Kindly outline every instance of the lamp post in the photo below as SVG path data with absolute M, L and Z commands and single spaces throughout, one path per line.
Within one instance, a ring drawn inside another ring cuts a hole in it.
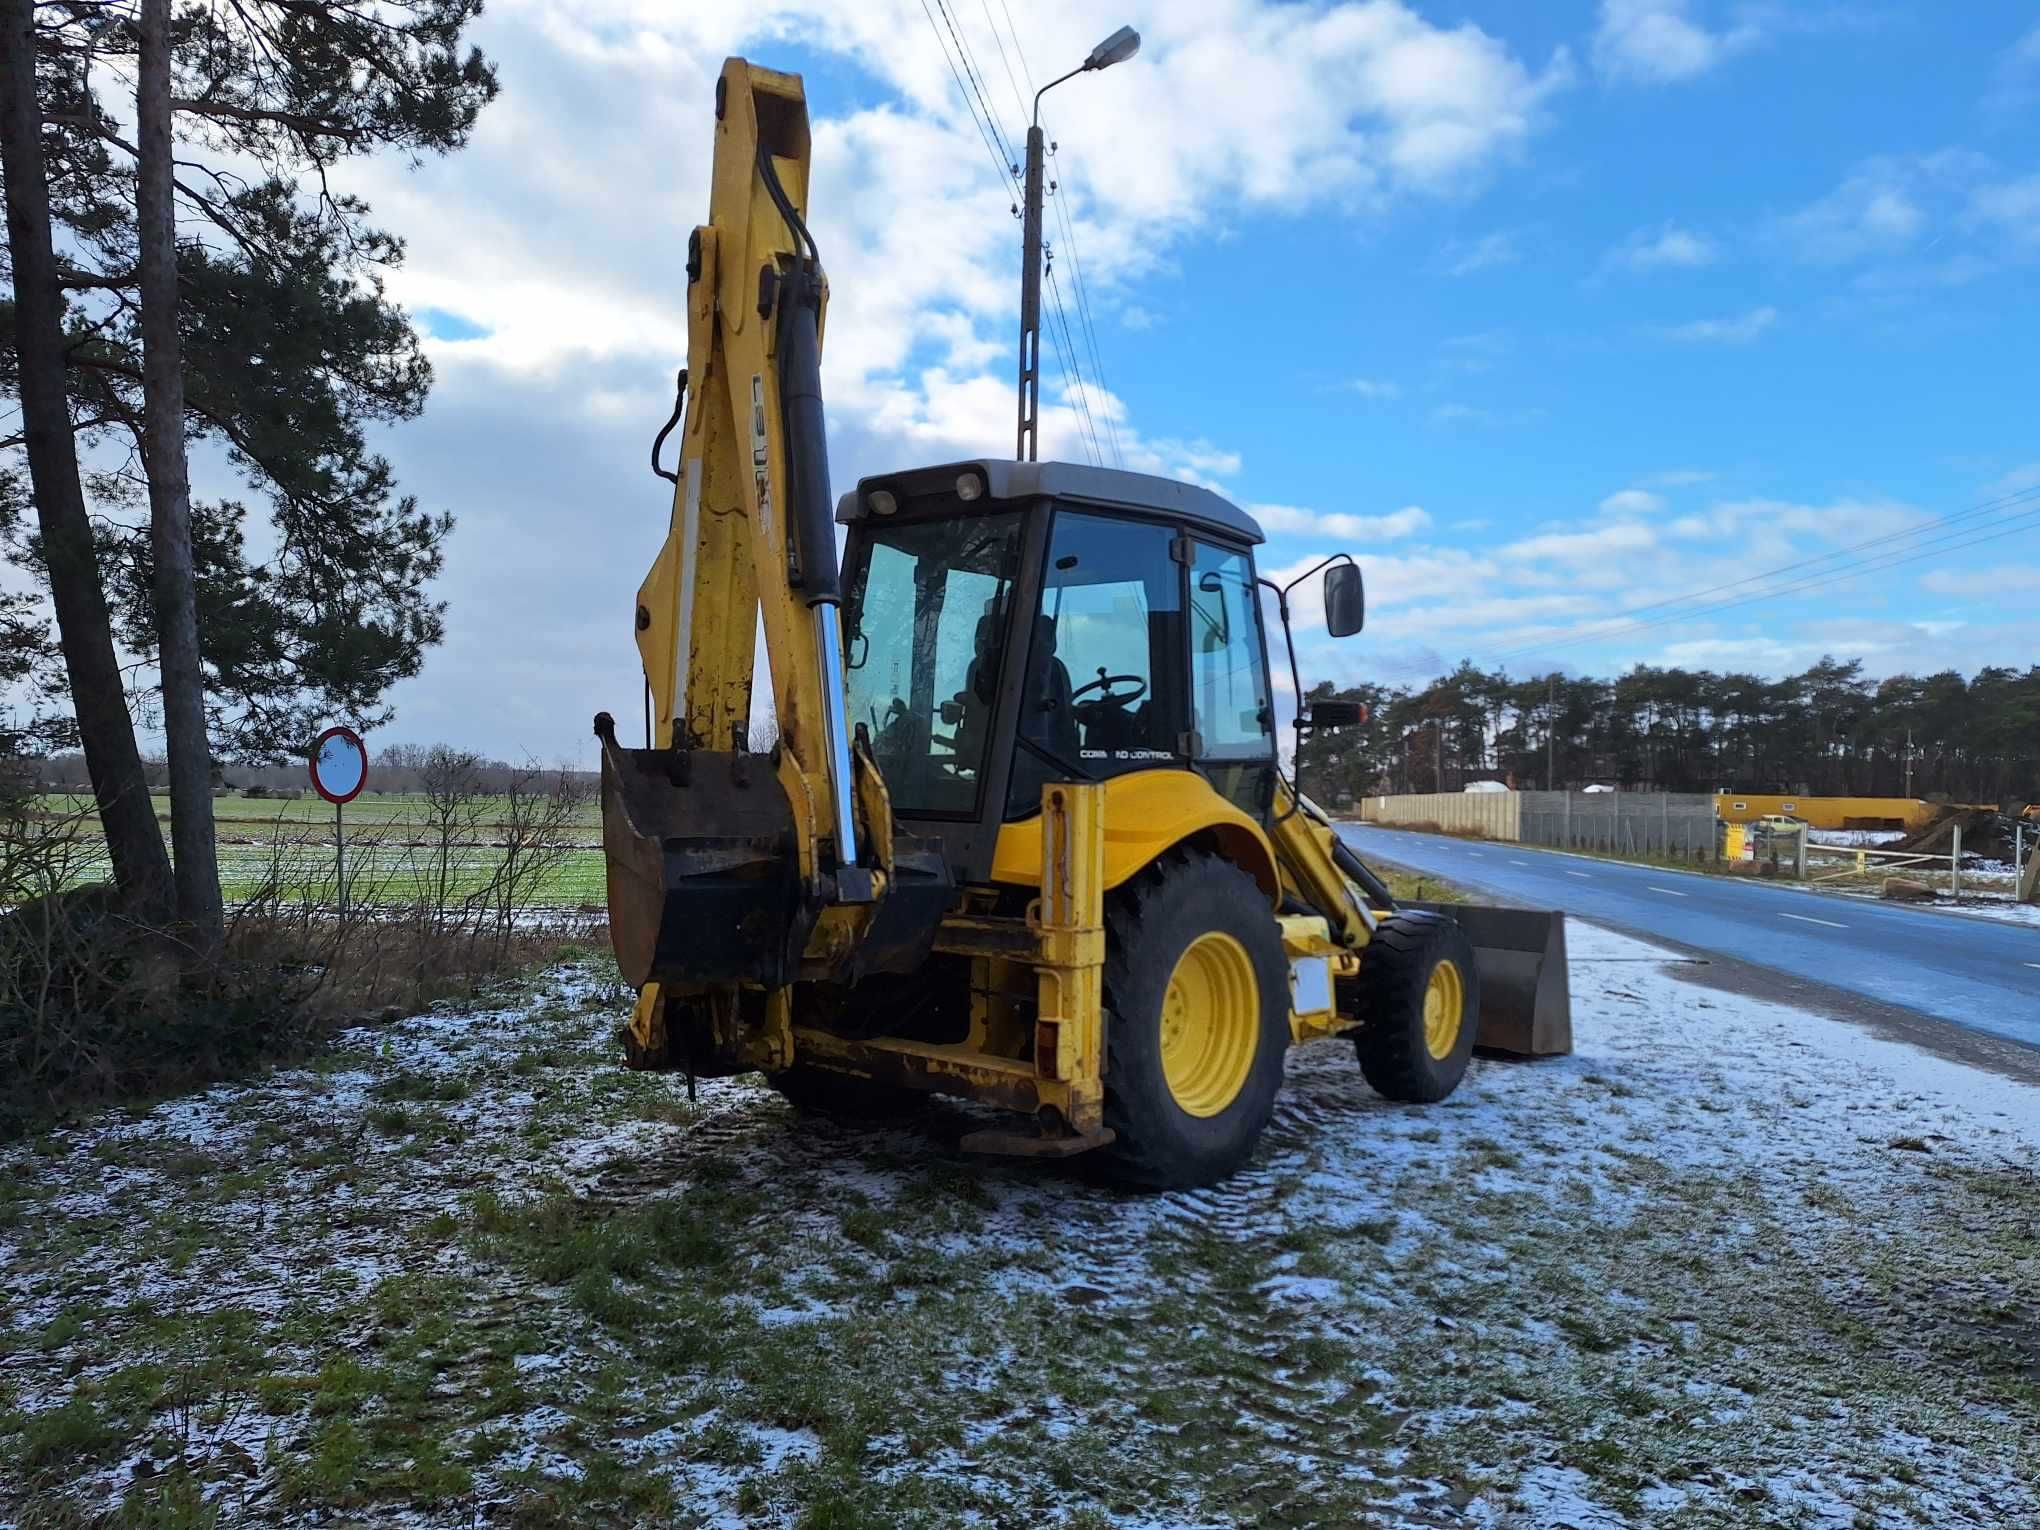
M 1019 391 L 1016 459 L 1032 461 L 1038 458 L 1038 411 L 1040 300 L 1044 182 L 1044 138 L 1039 122 L 1039 99 L 1051 88 L 1081 73 L 1102 69 L 1132 57 L 1140 47 L 1140 36 L 1132 27 L 1121 27 L 1095 47 L 1078 68 L 1050 82 L 1035 93 L 1033 118 L 1027 134 L 1024 191 L 1022 295 L 1019 358 Z

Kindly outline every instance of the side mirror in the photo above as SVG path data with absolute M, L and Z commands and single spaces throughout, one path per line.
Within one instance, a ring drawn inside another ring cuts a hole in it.
M 1365 612 L 1364 587 L 1361 571 L 1357 564 L 1348 562 L 1333 565 L 1325 573 L 1323 584 L 1323 603 L 1328 634 L 1336 639 L 1359 633 L 1364 626 Z
M 1366 722 L 1368 715 L 1367 706 L 1357 701 L 1325 699 L 1312 702 L 1304 718 L 1305 726 L 1314 730 L 1354 727 Z
M 962 720 L 964 709 L 960 700 L 946 700 L 940 704 L 939 713 L 942 722 L 946 725 L 954 726 Z

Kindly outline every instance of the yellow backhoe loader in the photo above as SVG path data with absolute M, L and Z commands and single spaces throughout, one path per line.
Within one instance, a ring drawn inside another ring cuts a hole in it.
M 1151 1187 L 1209 1183 L 1243 1163 L 1270 1117 L 1290 1044 L 1351 1034 L 1367 1081 L 1390 1099 L 1437 1102 L 1457 1086 L 1476 1043 L 1531 1055 L 1570 1050 L 1570 1020 L 1559 915 L 1401 906 L 1280 773 L 1253 519 L 1213 492 L 1160 478 L 1061 463 L 972 460 L 878 475 L 831 505 L 819 373 L 827 285 L 807 228 L 809 140 L 801 80 L 731 59 L 718 80 L 710 217 L 688 246 L 689 365 L 652 465 L 675 484 L 669 533 L 636 599 L 635 631 L 647 684 L 644 748 L 625 747 L 609 714 L 598 715 L 611 934 L 622 972 L 640 992 L 624 1038 L 628 1063 L 710 1076 L 758 1069 L 799 1108 L 864 1114 L 943 1092 L 998 1108 L 965 1148 L 1046 1157 L 1094 1151 L 1119 1179 Z M 1361 570 L 1342 554 L 1322 571 L 1327 629 L 1345 637 L 1363 624 Z M 779 735 L 770 753 L 747 753 L 756 632 L 763 630 Z M 1356 706 L 1319 702 L 1299 728 L 1352 725 Z M 677 424 L 678 470 L 658 466 Z M 1274 599 L 1287 633 L 1289 586 Z

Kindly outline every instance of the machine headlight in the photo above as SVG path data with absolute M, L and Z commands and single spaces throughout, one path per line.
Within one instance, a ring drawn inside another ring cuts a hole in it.
M 965 502 L 975 501 L 984 495 L 985 487 L 983 480 L 976 474 L 967 472 L 958 476 L 955 487 L 958 498 Z
M 880 516 L 889 516 L 895 513 L 898 507 L 897 499 L 891 491 L 881 489 L 870 492 L 867 499 L 868 506 L 873 513 Z

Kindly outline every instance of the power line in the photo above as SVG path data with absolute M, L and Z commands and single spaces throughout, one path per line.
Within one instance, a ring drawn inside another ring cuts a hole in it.
M 1070 325 L 1052 260 L 1046 269 L 1053 306 L 1069 355 L 1070 367 L 1075 373 L 1079 404 L 1089 433 L 1093 458 L 1097 465 L 1103 466 L 1103 452 L 1089 402 L 1083 376 L 1080 358 L 1070 337 Z
M 1088 300 L 1088 294 L 1077 244 L 1073 219 L 1064 206 L 1064 197 L 1060 192 L 1054 199 L 1071 258 L 1073 282 L 1080 317 L 1099 390 L 1109 396 L 1109 388 Z M 1123 469 L 1124 463 L 1112 414 L 1105 408 L 1101 399 L 1101 411 L 1105 416 L 1115 464 Z M 1069 188 L 1070 178 L 1058 155 L 1058 169 L 1063 189 Z
M 1638 612 L 1703 601 L 1706 596 L 1784 577 L 1793 581 L 1771 586 L 1742 597 L 1666 611 L 1660 616 L 1509 650 L 1496 657 L 1498 662 L 1596 641 L 1603 641 L 1732 610 L 1841 579 L 1882 571 L 1982 545 L 2040 526 L 2040 487 L 2007 496 L 1903 531 L 1885 534 L 1833 552 L 1700 591 L 1634 608 Z M 1938 528 L 1940 534 L 1906 545 L 1890 546 L 1866 559 L 1847 557 L 1868 548 L 1906 541 Z M 1960 525 L 2009 508 L 2012 513 L 1976 524 Z M 1808 572 L 1839 558 L 1849 559 L 1834 567 Z
M 936 4 L 955 44 L 973 94 L 988 123 L 1003 159 L 1005 176 L 1013 178 L 1015 159 L 986 97 L 981 75 L 966 38 L 958 28 L 949 8 L 948 0 L 936 0 Z
M 1017 29 L 1013 22 L 1007 0 L 1000 0 L 1002 12 L 1005 16 L 1008 30 L 1013 37 L 1016 55 L 1020 58 L 1022 71 L 1030 91 L 1035 88 L 1031 73 Z
M 1626 621 L 1644 612 L 1698 600 L 1710 595 L 1744 587 L 1782 575 L 1792 574 L 1840 559 L 1845 559 L 1868 548 L 1914 537 L 1937 527 L 1946 527 L 1987 514 L 2028 498 L 2040 489 L 2017 491 L 1955 513 L 1849 545 L 1812 559 L 1802 560 L 1680 596 L 1670 597 L 1628 609 L 1612 620 Z
M 1059 342 L 1053 324 L 1048 331 L 1051 352 L 1054 356 L 1062 379 L 1065 397 L 1079 397 L 1071 379 L 1071 374 L 1065 350 L 1065 342 Z M 1096 461 L 1096 456 L 1080 427 L 1077 437 L 1079 445 Z
M 1758 591 L 1748 596 L 1662 616 L 1634 626 L 1636 631 L 1672 624 L 1750 605 L 1782 595 L 1865 574 L 1874 573 L 1985 544 L 2040 527 L 2040 504 L 2005 519 L 1951 533 L 1915 548 L 1896 548 L 1862 561 L 1812 575 L 1795 582 Z
M 1021 119 L 1026 120 L 1028 116 L 1024 96 L 1014 75 L 1000 31 L 990 12 L 989 0 L 980 0 L 988 26 L 997 48 L 1004 71 L 1015 96 L 1017 110 Z M 1015 33 L 1015 46 L 1017 51 L 1019 41 Z
M 965 83 L 956 60 L 952 58 L 948 44 L 944 40 L 942 30 L 928 4 L 928 0 L 921 0 L 921 6 L 961 95 L 983 142 L 997 167 L 1001 182 L 1010 181 L 1011 175 L 1010 161 L 1001 152 L 985 122 L 980 117 L 970 89 Z
M 1658 618 L 1646 623 L 1632 623 L 1629 619 L 1639 613 L 1702 601 L 1708 596 L 1783 577 L 1794 576 L 1837 560 L 1848 560 L 1865 549 L 1911 538 L 1998 511 L 2032 497 L 2038 490 L 2026 490 L 1987 501 L 1969 509 L 1849 545 L 1811 559 L 1805 559 L 1703 589 L 1633 607 L 1612 620 L 1622 624 L 1603 633 L 1583 635 L 1590 638 L 1657 623 Z M 1683 620 L 1699 611 L 1670 611 L 1663 620 Z M 1504 659 L 1539 650 L 1548 644 L 1504 653 Z M 1819 578 L 1835 577 L 1847 567 L 1825 571 Z

